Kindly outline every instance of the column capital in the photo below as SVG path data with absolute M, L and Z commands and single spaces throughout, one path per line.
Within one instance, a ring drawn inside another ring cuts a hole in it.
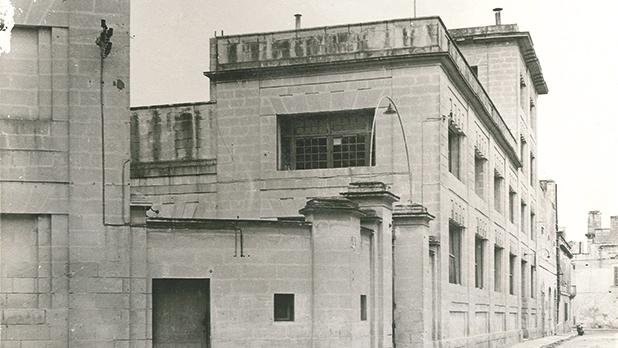
M 393 219 L 396 224 L 404 224 L 408 223 L 415 224 L 424 223 L 422 224 L 427 224 L 435 218 L 434 216 L 427 211 L 427 208 L 420 204 L 416 203 L 407 203 L 403 204 L 398 204 L 394 206 L 393 213 Z
M 299 213 L 306 216 L 320 214 L 346 214 L 355 215 L 359 217 L 366 216 L 359 208 L 358 203 L 343 197 L 333 196 L 335 197 L 323 197 L 310 199 L 306 204 L 304 208 L 300 209 Z
M 388 187 L 385 183 L 374 181 L 376 182 L 353 182 L 349 184 L 347 192 L 339 193 L 344 197 L 362 204 L 365 203 L 379 203 L 391 209 L 393 203 L 399 201 L 399 197 L 390 192 Z

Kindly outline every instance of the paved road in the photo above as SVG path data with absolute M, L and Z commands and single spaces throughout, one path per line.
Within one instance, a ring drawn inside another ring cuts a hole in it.
M 587 330 L 584 336 L 579 336 L 560 345 L 559 347 L 572 348 L 618 348 L 618 331 L 593 331 Z

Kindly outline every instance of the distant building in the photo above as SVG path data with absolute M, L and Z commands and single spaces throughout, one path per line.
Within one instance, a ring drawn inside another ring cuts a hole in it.
M 601 211 L 590 211 L 588 217 L 588 230 L 585 242 L 575 242 L 571 244 L 574 250 L 573 269 L 573 281 L 576 286 L 577 295 L 574 305 L 575 320 L 590 328 L 618 328 L 618 269 L 618 216 L 612 216 L 610 228 L 602 228 Z

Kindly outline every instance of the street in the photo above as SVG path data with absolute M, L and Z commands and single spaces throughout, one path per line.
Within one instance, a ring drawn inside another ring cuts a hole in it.
M 583 336 L 579 336 L 560 345 L 559 347 L 582 348 L 618 348 L 618 331 L 593 331 L 587 330 Z

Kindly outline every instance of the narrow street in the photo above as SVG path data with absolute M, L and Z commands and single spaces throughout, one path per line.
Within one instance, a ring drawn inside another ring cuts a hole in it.
M 583 336 L 579 336 L 573 339 L 568 341 L 558 347 L 579 348 L 618 348 L 618 331 L 586 331 Z

